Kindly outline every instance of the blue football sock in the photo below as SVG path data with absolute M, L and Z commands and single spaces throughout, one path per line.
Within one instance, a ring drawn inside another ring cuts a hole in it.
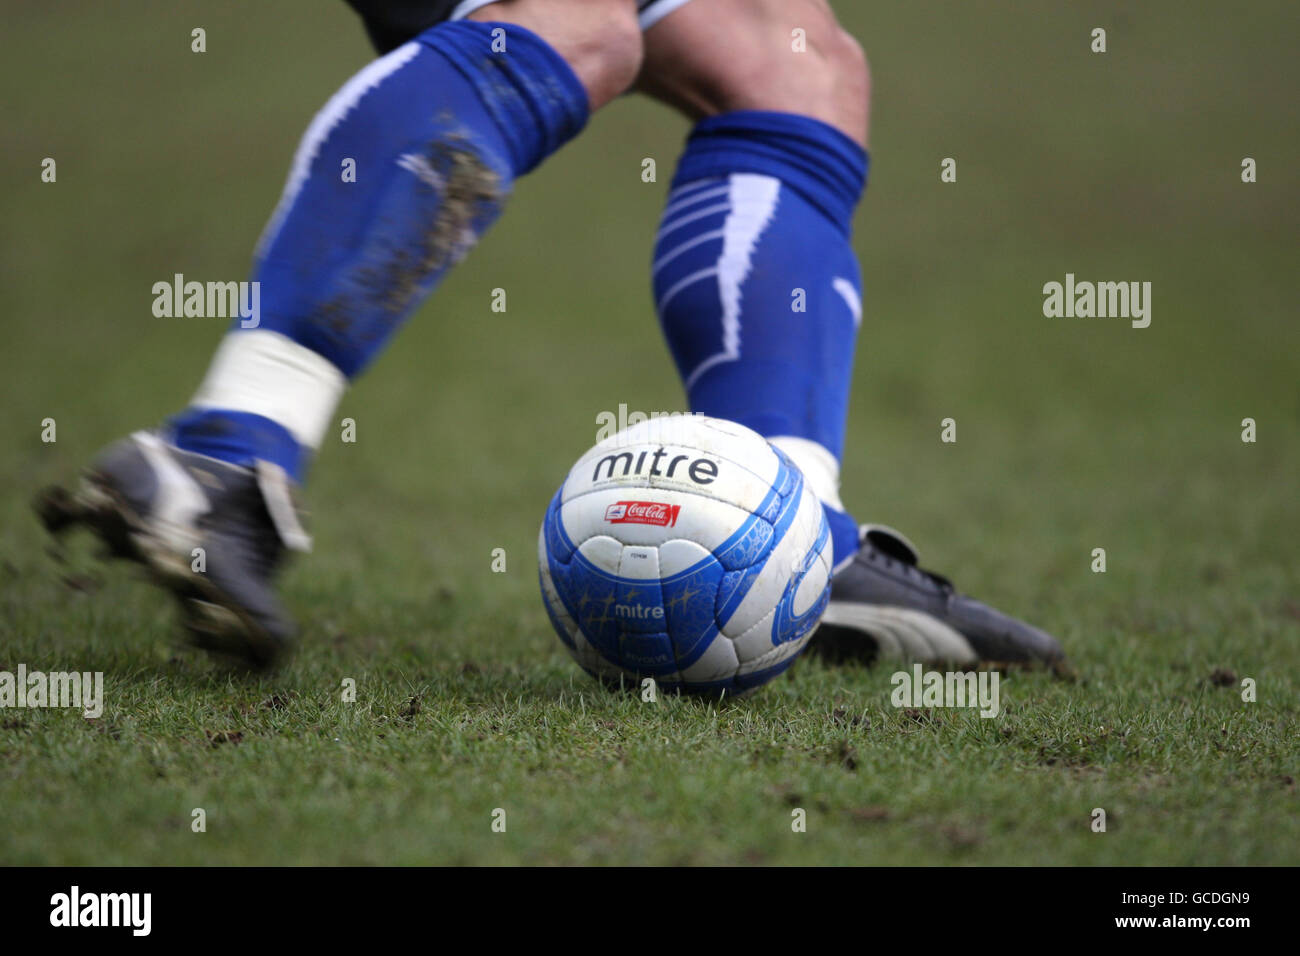
M 693 411 L 740 422 L 768 438 L 795 460 L 826 507 L 838 565 L 858 549 L 858 526 L 839 501 L 838 480 L 861 299 L 859 267 L 850 245 L 852 213 L 866 183 L 867 152 L 843 134 L 818 120 L 791 114 L 742 110 L 703 120 L 693 131 L 675 177 L 654 249 L 653 285 L 657 311 Z
M 170 439 L 184 449 L 245 466 L 265 459 L 301 479 L 347 381 L 358 375 L 498 216 L 514 181 L 579 132 L 589 115 L 586 91 L 567 63 L 541 37 L 512 24 L 459 21 L 438 25 L 361 70 L 316 116 L 298 149 L 283 196 L 260 242 L 253 280 L 260 283 L 260 313 L 256 328 L 232 327 L 192 405 L 170 422 Z M 505 52 L 494 52 L 494 32 L 504 30 Z

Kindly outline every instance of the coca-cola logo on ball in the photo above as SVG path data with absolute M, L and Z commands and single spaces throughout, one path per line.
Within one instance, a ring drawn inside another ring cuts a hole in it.
M 607 507 L 605 518 L 606 523 L 635 523 L 667 527 L 675 525 L 681 506 L 657 502 L 633 501 L 620 501 Z

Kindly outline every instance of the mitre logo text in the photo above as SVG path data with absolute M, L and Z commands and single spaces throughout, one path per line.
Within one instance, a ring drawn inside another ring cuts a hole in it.
M 670 453 L 661 445 L 652 454 L 647 447 L 638 454 L 633 451 L 608 454 L 597 461 L 592 476 L 592 482 L 599 481 L 603 468 L 607 480 L 631 475 L 669 478 L 684 477 L 697 484 L 706 485 L 712 483 L 719 473 L 718 463 L 706 457 L 692 459 L 690 455 Z M 678 474 L 679 466 L 683 474 Z

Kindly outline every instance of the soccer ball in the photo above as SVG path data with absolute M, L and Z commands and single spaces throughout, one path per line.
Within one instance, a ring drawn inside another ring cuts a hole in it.
M 789 458 L 755 432 L 730 421 L 693 415 L 654 417 L 598 443 L 578 460 L 548 507 L 539 536 L 540 585 L 546 609 L 559 638 L 584 670 L 607 683 L 637 686 L 648 676 L 666 690 L 736 695 L 758 687 L 791 665 L 812 635 L 829 597 L 832 560 L 830 533 L 821 504 Z

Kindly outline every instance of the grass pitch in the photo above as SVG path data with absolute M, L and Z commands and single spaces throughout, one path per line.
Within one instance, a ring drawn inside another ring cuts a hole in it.
M 7 15 L 1 62 L 11 92 L 3 131 L 5 343 L 0 348 L 0 669 L 104 671 L 106 712 L 93 722 L 69 710 L 0 709 L 0 863 L 147 864 L 399 863 L 1292 864 L 1299 862 L 1300 604 L 1295 278 L 1297 72 L 1287 3 L 1255 2 L 1231 14 L 1216 4 L 839 4 L 874 64 L 873 181 L 856 222 L 866 301 L 843 493 L 860 518 L 899 525 L 964 589 L 1057 632 L 1073 658 L 1078 681 L 1015 672 L 1002 683 L 1002 717 L 890 707 L 890 667 L 832 667 L 811 658 L 750 699 L 730 705 L 607 694 L 575 669 L 550 631 L 536 588 L 535 533 L 547 500 L 572 460 L 593 441 L 600 411 L 680 409 L 682 398 L 652 316 L 647 267 L 655 224 L 687 124 L 664 108 L 630 97 L 594 118 L 587 133 L 520 186 L 505 217 L 342 403 L 358 441 L 326 443 L 309 488 L 317 550 L 289 570 L 284 589 L 305 630 L 301 654 L 277 677 L 237 678 L 175 644 L 171 606 L 124 569 L 53 564 L 27 504 L 35 488 L 67 478 L 102 444 L 184 406 L 225 323 L 151 316 L 151 285 L 175 274 L 238 280 L 310 115 L 370 54 L 344 5 L 139 4 L 125 11 L 89 4 L 30 6 Z M 1069 273 L 1088 280 L 1152 281 L 1152 323 L 1043 317 L 1041 287 Z M 956 419 L 957 443 L 940 443 L 940 420 Z M 1095 26 L 1108 29 L 1106 54 L 1089 51 Z M 957 183 L 939 182 L 943 158 L 957 159 Z M 640 181 L 643 158 L 658 160 L 658 183 Z M 42 158 L 57 160 L 57 183 L 40 182 Z M 189 51 L 194 27 L 207 29 L 207 53 Z M 1257 161 L 1258 183 L 1241 182 L 1243 158 Z M 494 288 L 508 290 L 508 312 L 490 310 Z M 1257 421 L 1258 441 L 1242 443 L 1242 419 Z M 57 421 L 57 442 L 41 442 L 43 419 Z M 1093 809 L 1106 809 L 1107 832 L 1091 831 Z M 1092 572 L 1093 549 L 1106 549 L 1106 573 Z

